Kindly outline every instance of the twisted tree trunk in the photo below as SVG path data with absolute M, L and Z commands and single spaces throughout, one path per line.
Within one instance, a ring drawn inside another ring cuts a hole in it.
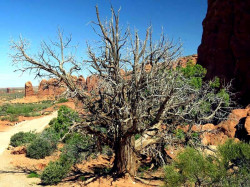
M 125 139 L 121 139 L 117 142 L 115 146 L 116 146 L 114 150 L 115 150 L 115 157 L 113 169 L 117 172 L 118 175 L 122 175 L 129 172 L 130 176 L 135 176 L 137 171 L 137 157 L 134 151 L 135 141 L 134 136 L 130 136 Z

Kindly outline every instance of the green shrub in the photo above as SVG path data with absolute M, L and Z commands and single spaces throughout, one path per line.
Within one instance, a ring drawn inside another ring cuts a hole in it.
M 200 65 L 198 64 L 193 64 L 190 62 L 188 62 L 186 67 L 185 68 L 181 68 L 181 70 L 183 74 L 187 79 L 188 80 L 190 85 L 197 89 L 201 88 L 202 84 L 202 80 L 205 76 L 207 71 L 205 71 L 207 70 Z
M 57 184 L 64 178 L 66 177 L 70 170 L 71 166 L 71 164 L 67 162 L 55 161 L 57 162 L 50 162 L 49 164 L 42 173 L 41 176 L 41 182 L 46 185 L 50 185 Z
M 61 159 L 71 162 L 75 164 L 81 162 L 82 160 L 86 160 L 93 152 L 91 151 L 94 150 L 94 146 L 95 146 L 93 139 L 92 140 L 91 136 L 86 135 L 84 136 L 80 134 L 76 133 L 74 133 L 68 141 L 67 141 L 65 146 L 64 147 L 61 155 L 60 158 Z
M 71 109 L 65 106 L 61 106 L 58 112 L 58 116 L 55 120 L 53 119 L 50 123 L 51 128 L 55 129 L 54 130 L 59 136 L 61 138 L 67 133 L 70 127 L 71 126 L 72 126 L 74 121 L 77 122 L 80 120 L 78 113 Z
M 68 99 L 64 98 L 60 98 L 57 102 L 58 103 L 63 103 L 68 102 Z
M 184 176 L 181 175 L 174 166 L 175 165 L 168 165 L 170 166 L 165 166 L 164 169 L 165 174 L 164 179 L 166 186 L 173 187 L 181 186 L 184 183 L 185 179 L 184 181 Z
M 231 139 L 224 144 L 220 146 L 219 146 L 218 150 L 221 161 L 224 166 L 227 170 L 231 170 L 230 175 L 227 176 L 223 181 L 223 183 L 228 185 L 229 186 L 247 186 L 250 182 L 250 144 L 248 143 L 240 142 L 236 142 Z
M 232 140 L 229 140 L 224 144 L 218 147 L 218 153 L 214 156 L 209 156 L 205 155 L 198 151 L 192 148 L 187 148 L 182 152 L 178 154 L 176 160 L 173 161 L 173 163 L 164 167 L 165 173 L 164 180 L 166 186 L 226 186 L 248 186 L 250 181 L 250 145 L 247 143 L 239 142 L 237 143 Z
M 36 134 L 33 132 L 19 132 L 15 134 L 11 137 L 10 141 L 10 145 L 14 147 L 21 146 L 19 145 L 24 145 L 30 143 L 36 138 L 37 134 Z
M 216 76 L 214 80 L 209 82 L 211 87 L 214 88 L 219 88 L 220 86 L 220 79 L 217 77 Z
M 29 178 L 39 178 L 40 177 L 39 174 L 35 173 L 37 172 L 32 172 L 26 177 Z
M 47 128 L 41 133 L 40 137 L 43 139 L 45 139 L 51 142 L 53 145 L 54 146 L 56 147 L 57 144 L 60 139 L 60 135 L 52 128 L 51 127 Z
M 13 120 L 14 119 L 13 116 L 25 116 L 27 117 L 32 116 L 37 116 L 41 114 L 38 112 L 49 107 L 52 105 L 51 102 L 47 102 L 43 103 L 43 102 L 41 103 L 29 103 L 23 104 L 19 103 L 11 104 L 5 104 L 2 106 L 0 106 L 0 116 L 11 116 Z
M 165 182 L 166 186 L 180 186 L 183 184 L 195 185 L 199 185 L 199 186 L 207 184 L 207 185 L 211 185 L 219 181 L 224 176 L 226 172 L 225 171 L 219 162 L 215 157 L 211 157 L 203 155 L 198 151 L 192 148 L 186 148 L 185 151 L 178 154 L 177 158 L 171 165 L 167 166 L 165 166 Z
M 31 158 L 38 159 L 44 158 L 52 154 L 56 148 L 56 144 L 48 140 L 41 138 L 36 138 L 27 148 L 27 152 L 26 156 Z
M 228 105 L 229 107 L 230 100 L 230 96 L 226 91 L 225 89 L 221 89 L 217 94 L 217 96 L 221 98 L 221 100 L 222 98 L 225 103 L 227 107 Z

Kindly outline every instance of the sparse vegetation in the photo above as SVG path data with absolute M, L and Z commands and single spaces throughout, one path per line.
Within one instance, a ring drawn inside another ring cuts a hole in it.
M 14 147 L 20 146 L 21 145 L 25 145 L 32 142 L 35 138 L 36 138 L 37 134 L 33 132 L 19 132 L 15 134 L 11 137 L 10 141 L 10 145 Z
M 241 142 L 237 143 L 232 140 L 228 140 L 224 145 L 219 146 L 218 151 L 215 156 L 205 154 L 192 148 L 186 148 L 183 152 L 179 153 L 177 157 L 173 162 L 173 163 L 164 167 L 165 173 L 165 185 L 168 186 L 173 186 L 173 187 L 186 185 L 205 186 L 248 186 L 250 179 L 250 154 L 249 152 L 250 148 L 250 144 Z
M 64 103 L 70 101 L 66 98 L 61 98 L 56 102 L 59 103 Z
M 7 120 L 12 122 L 17 121 L 18 121 L 18 116 L 32 117 L 41 115 L 40 112 L 41 111 L 51 106 L 53 106 L 52 105 L 51 101 L 42 101 L 44 102 L 36 103 L 32 103 L 22 104 L 18 103 L 14 104 L 5 104 L 1 106 L 0 107 L 0 114 L 1 120 Z
M 40 176 L 37 172 L 33 171 L 26 177 L 29 178 L 39 178 Z
M 1 100 L 8 101 L 19 98 L 23 98 L 25 94 L 24 93 L 24 89 L 17 90 L 13 93 L 6 93 L 6 89 L 4 89 L 4 91 L 3 89 L 1 93 L 0 91 L 0 96 Z

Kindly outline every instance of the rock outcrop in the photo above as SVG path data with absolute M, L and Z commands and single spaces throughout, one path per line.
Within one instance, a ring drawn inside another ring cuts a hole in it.
M 213 0 L 208 0 L 208 8 L 206 17 L 203 22 L 203 35 L 201 44 L 198 49 L 198 63 L 207 69 L 207 78 L 210 79 L 217 76 L 229 83 L 233 78 L 236 91 L 240 92 L 239 98 L 246 104 L 250 103 L 250 51 L 249 53 L 250 47 L 250 0 L 229 0 L 225 1 Z
M 196 64 L 198 59 L 198 55 L 196 54 L 192 54 L 194 55 L 191 55 L 179 58 L 177 61 L 177 65 L 178 65 L 182 67 L 187 67 L 185 66 L 189 63 Z
M 65 87 L 62 87 L 60 81 L 59 83 L 57 79 L 50 78 L 52 79 L 46 80 L 42 80 L 39 85 L 38 90 L 37 96 L 40 97 L 54 97 L 60 95 L 65 91 Z
M 97 76 L 96 75 L 92 75 L 88 77 L 87 77 L 86 81 L 87 91 L 90 92 L 93 90 L 95 90 L 98 86 L 98 80 L 99 80 Z
M 34 96 L 35 95 L 32 84 L 29 80 L 28 82 L 25 83 L 25 97 Z

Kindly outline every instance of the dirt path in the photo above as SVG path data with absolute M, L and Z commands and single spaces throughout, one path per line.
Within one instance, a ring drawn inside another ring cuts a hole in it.
M 36 184 L 38 179 L 34 178 L 28 179 L 30 178 L 27 178 L 26 174 L 20 171 L 19 171 L 11 165 L 11 160 L 8 156 L 8 154 L 6 150 L 9 144 L 11 136 L 16 133 L 22 131 L 26 132 L 31 131 L 41 132 L 48 124 L 50 120 L 56 117 L 57 117 L 57 112 L 53 112 L 52 114 L 40 118 L 22 122 L 13 127 L 12 127 L 8 129 L 4 132 L 0 132 L 0 187 L 20 187 L 33 186 L 37 186 Z

